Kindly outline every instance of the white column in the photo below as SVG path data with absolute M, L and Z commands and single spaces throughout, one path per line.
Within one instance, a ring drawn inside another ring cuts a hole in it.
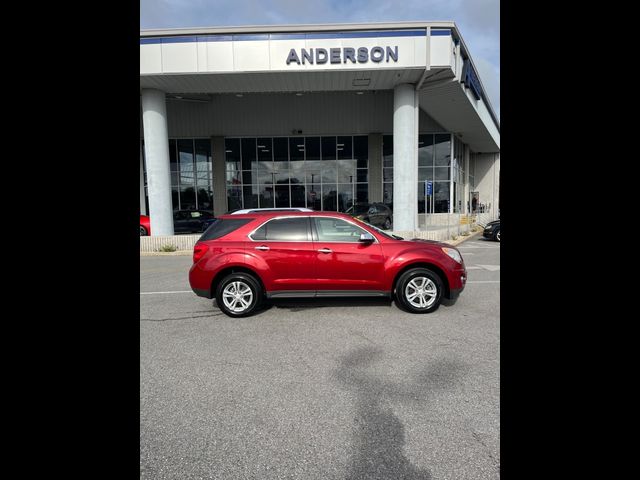
M 393 229 L 399 231 L 412 231 L 417 229 L 417 195 L 418 165 L 417 144 L 418 118 L 416 110 L 418 105 L 417 94 L 413 85 L 409 84 L 400 84 L 394 88 L 393 144 L 394 165 L 393 202 Z
M 151 230 L 152 236 L 169 235 L 174 235 L 172 201 L 170 175 L 170 166 L 165 93 L 154 89 L 142 89 L 143 128 L 144 132 L 145 156 L 147 171 L 147 181 Z
M 144 188 L 144 166 L 143 161 L 142 142 L 140 142 L 140 214 L 145 215 L 147 214 L 146 209 L 145 195 Z

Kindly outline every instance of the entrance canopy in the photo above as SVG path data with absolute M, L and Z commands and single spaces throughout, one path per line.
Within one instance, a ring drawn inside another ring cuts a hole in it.
M 451 22 L 399 22 L 401 23 L 312 25 L 195 29 L 147 30 L 140 35 L 140 89 L 157 89 L 177 98 L 206 100 L 209 95 L 226 93 L 313 92 L 391 90 L 400 84 L 414 84 L 418 90 L 420 108 L 446 129 L 457 134 L 476 152 L 498 152 L 500 143 L 499 124 L 484 91 L 481 81 L 455 24 Z

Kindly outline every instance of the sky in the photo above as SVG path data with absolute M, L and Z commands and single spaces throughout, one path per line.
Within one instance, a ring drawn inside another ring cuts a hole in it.
M 476 66 L 480 77 L 496 114 L 500 118 L 500 0 L 140 0 L 140 29 L 163 28 L 300 24 L 412 21 L 453 21 L 457 24 Z

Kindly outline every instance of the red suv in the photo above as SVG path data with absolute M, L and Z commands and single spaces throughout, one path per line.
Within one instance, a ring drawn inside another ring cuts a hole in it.
M 454 300 L 464 288 L 467 274 L 461 254 L 456 248 L 444 243 L 422 240 L 405 240 L 388 234 L 348 215 L 334 212 L 272 212 L 220 216 L 205 232 L 194 247 L 193 264 L 189 273 L 190 286 L 197 295 L 210 299 L 215 298 L 220 309 L 229 316 L 240 317 L 254 314 L 265 298 L 360 296 L 391 296 L 403 310 L 415 313 L 428 313 L 437 309 L 443 297 Z

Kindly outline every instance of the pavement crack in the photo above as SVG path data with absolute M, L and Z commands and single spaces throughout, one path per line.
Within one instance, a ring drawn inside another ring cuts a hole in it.
M 479 434 L 477 432 L 473 431 L 472 430 L 472 435 L 476 441 L 481 444 L 483 448 L 488 457 L 490 458 L 495 468 L 499 469 L 500 464 L 498 460 L 494 457 L 490 449 L 481 438 Z

